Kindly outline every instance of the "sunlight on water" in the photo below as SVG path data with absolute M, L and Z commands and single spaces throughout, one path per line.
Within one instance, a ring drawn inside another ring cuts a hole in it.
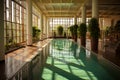
M 98 63 L 97 58 L 94 54 L 93 56 L 90 51 L 86 50 L 83 48 L 79 46 L 75 43 L 69 40 L 63 39 L 59 39 L 57 40 L 53 40 L 50 44 L 49 56 L 47 58 L 45 66 L 43 70 L 42 78 L 46 80 L 114 80 L 102 66 Z

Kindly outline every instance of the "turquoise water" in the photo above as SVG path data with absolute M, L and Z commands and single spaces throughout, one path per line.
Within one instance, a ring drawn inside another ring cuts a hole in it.
M 42 51 L 40 51 L 38 55 L 30 62 L 24 67 L 13 77 L 14 79 L 15 80 L 120 80 L 120 68 L 114 65 L 110 62 L 105 59 L 101 56 L 95 55 L 97 54 L 92 53 L 88 50 L 84 49 L 83 47 L 79 46 L 75 43 L 69 40 L 65 39 L 53 39 L 48 45 L 44 47 Z
M 43 69 L 42 75 L 42 79 L 47 80 L 116 80 L 117 78 L 117 77 L 112 75 L 106 68 L 106 66 L 102 65 L 99 59 L 97 59 L 101 57 L 99 57 L 87 50 L 86 50 L 83 48 L 79 46 L 75 43 L 69 40 L 62 39 L 58 39 L 56 40 L 52 40 L 51 44 L 50 42 L 49 56 L 47 57 L 45 65 Z M 105 60 L 100 60 L 103 61 Z

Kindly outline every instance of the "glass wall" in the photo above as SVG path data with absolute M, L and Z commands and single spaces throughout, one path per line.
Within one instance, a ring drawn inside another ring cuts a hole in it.
M 39 10 L 33 3 L 32 10 L 32 27 L 34 27 L 33 30 L 36 29 L 40 31 L 40 32 L 37 32 L 33 31 L 33 36 L 34 34 L 33 39 L 33 43 L 39 41 L 40 39 L 41 27 L 40 24 L 41 26 L 40 21 L 40 17 L 41 15 Z
M 25 17 L 26 15 L 25 4 L 26 6 L 25 1 L 17 0 L 4 0 L 4 4 L 5 8 L 4 11 L 5 9 L 4 14 L 4 36 L 5 40 L 4 38 L 5 41 L 4 42 L 7 49 L 8 46 L 12 46 L 16 44 L 24 43 L 26 40 L 26 25 L 25 23 L 26 19 Z
M 41 15 L 38 9 L 34 6 L 32 6 L 32 11 L 33 9 L 32 14 L 32 26 L 35 26 L 39 28 L 40 30 L 40 17 Z
M 31 25 L 36 26 L 38 27 L 38 15 L 37 17 L 34 13 L 32 16 L 34 16 L 32 18 L 33 22 L 32 20 L 33 24 Z
M 82 22 L 82 18 L 77 18 L 77 23 L 79 26 Z M 88 27 L 89 20 L 92 18 L 86 18 L 86 24 Z
M 82 21 L 82 18 L 77 18 L 77 24 L 80 25 Z
M 72 25 L 74 25 L 74 18 L 70 17 L 62 17 L 64 18 L 58 17 L 53 18 L 55 17 L 51 18 L 49 18 L 49 23 L 50 31 L 50 35 L 53 36 L 53 32 L 56 31 L 58 26 L 62 26 L 64 29 L 64 31 L 65 33 L 68 28 L 69 27 Z

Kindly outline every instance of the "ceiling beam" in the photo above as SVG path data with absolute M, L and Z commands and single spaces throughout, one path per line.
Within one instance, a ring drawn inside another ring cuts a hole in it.
M 79 16 L 81 12 L 81 8 L 83 5 L 87 5 L 85 4 L 89 1 L 88 0 L 84 0 L 86 1 L 82 2 L 82 4 L 80 4 L 78 12 L 77 11 L 76 15 Z
M 45 6 L 46 5 L 43 6 L 45 10 L 47 10 Z M 40 1 L 41 4 L 42 2 L 42 0 L 38 0 Z
M 36 0 L 33 0 L 33 5 L 37 7 L 38 8 L 40 13 L 44 14 L 46 14 L 42 12 L 44 11 L 40 10 L 42 9 L 38 7 L 40 6 L 36 3 Z
M 62 16 L 60 17 L 65 16 L 74 16 L 76 14 L 46 14 L 47 17 L 52 16 Z
M 70 4 L 67 11 L 68 15 L 70 11 L 71 13 L 73 12 L 70 10 L 71 6 Z M 70 2 L 71 4 L 73 0 L 71 0 Z
M 120 7 L 120 3 L 111 4 L 107 3 L 109 4 L 102 3 L 104 4 L 97 4 L 100 6 L 116 6 Z
M 57 12 L 55 13 L 61 12 L 65 12 L 65 13 L 69 12 L 68 10 L 60 10 L 62 11 L 58 10 L 48 10 L 44 11 L 44 13 L 48 13 L 46 12 L 51 13 Z M 70 11 L 70 12 L 71 13 L 76 13 L 78 11 Z
M 53 4 L 52 6 L 52 10 L 55 11 L 54 8 Z M 50 0 L 50 3 L 53 3 L 52 0 Z M 55 14 L 54 11 L 53 14 Z M 48 11 L 48 10 L 47 9 L 47 11 Z
M 62 16 L 62 11 L 61 13 L 62 9 L 62 5 L 60 5 L 60 9 L 60 13 Z M 62 3 L 62 0 L 60 0 L 60 4 Z
M 73 5 L 81 5 L 83 3 L 71 3 L 73 2 L 69 3 L 55 3 L 49 2 L 51 3 L 38 3 L 41 5 L 49 5 L 47 6 L 51 5 L 55 6 L 58 5 L 59 6 L 60 5 L 64 6 L 68 5 L 72 6 Z
M 74 17 L 74 15 L 46 15 L 46 17 Z

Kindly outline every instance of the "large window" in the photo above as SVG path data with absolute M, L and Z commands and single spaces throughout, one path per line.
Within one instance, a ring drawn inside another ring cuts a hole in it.
M 77 18 L 77 23 L 79 26 L 82 22 L 82 18 Z M 88 27 L 89 20 L 92 18 L 86 18 L 86 24 Z
M 53 31 L 51 30 L 56 30 L 56 27 L 60 25 L 64 27 L 64 30 L 66 30 L 69 26 L 74 25 L 74 18 L 49 18 L 49 22 L 50 30 Z
M 5 35 L 4 36 L 5 40 L 4 38 L 5 45 L 10 46 L 10 45 L 12 46 L 14 44 L 18 44 L 22 43 L 26 41 L 26 26 L 25 22 L 26 24 L 25 20 L 26 22 L 25 17 L 26 13 L 25 8 L 25 1 L 15 0 L 4 0 L 4 4 L 5 8 L 4 11 L 5 9 L 4 14 L 4 26 L 5 24 L 4 31 Z
M 80 25 L 82 21 L 82 18 L 77 18 L 77 24 Z
M 41 15 L 38 8 L 36 6 L 32 6 L 32 26 L 35 26 L 39 28 L 39 30 L 41 26 L 40 25 L 40 17 Z
M 32 16 L 33 16 L 32 19 L 33 17 L 32 21 L 33 20 L 32 24 L 33 23 L 32 25 L 34 26 L 38 26 L 38 15 L 37 17 L 34 13 Z

